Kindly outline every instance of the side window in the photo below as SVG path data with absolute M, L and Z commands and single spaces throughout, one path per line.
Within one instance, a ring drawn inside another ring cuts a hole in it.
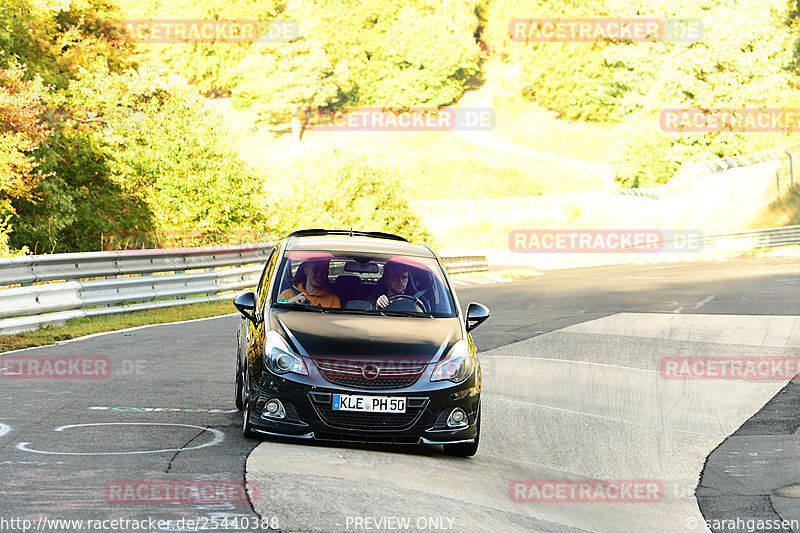
M 274 247 L 268 260 L 257 287 L 257 309 L 261 309 L 266 301 L 267 297 L 267 292 L 277 260 L 277 247 Z

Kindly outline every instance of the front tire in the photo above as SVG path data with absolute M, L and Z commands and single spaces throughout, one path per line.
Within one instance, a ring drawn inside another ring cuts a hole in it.
M 479 410 L 478 419 L 476 425 L 477 430 L 474 442 L 470 443 L 446 444 L 443 446 L 445 454 L 461 457 L 473 457 L 477 452 L 479 445 L 480 427 L 481 413 Z
M 235 405 L 237 409 L 241 411 L 243 408 L 243 384 L 241 358 L 241 327 L 237 337 L 237 359 L 236 363 L 235 392 Z
M 235 401 L 235 405 L 238 410 L 243 410 L 244 406 L 244 386 L 242 374 L 237 361 L 237 367 L 235 383 L 236 383 Z
M 258 436 L 252 430 L 252 426 L 250 422 L 251 408 L 250 395 L 247 386 L 247 378 L 245 375 L 244 380 L 244 389 L 243 394 L 244 398 L 243 407 L 243 420 L 242 427 L 244 438 L 255 438 Z

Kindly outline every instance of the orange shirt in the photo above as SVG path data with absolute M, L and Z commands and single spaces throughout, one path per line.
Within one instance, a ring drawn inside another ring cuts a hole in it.
M 280 293 L 279 299 L 290 299 L 294 297 L 299 293 L 304 293 L 312 305 L 320 305 L 321 307 L 332 308 L 341 308 L 341 303 L 339 297 L 332 293 L 327 288 L 323 288 L 321 291 L 314 293 L 310 293 L 306 291 L 303 283 L 298 283 Z

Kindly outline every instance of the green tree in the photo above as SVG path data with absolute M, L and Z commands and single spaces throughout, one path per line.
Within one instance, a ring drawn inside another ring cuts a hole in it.
M 254 110 L 267 122 L 273 124 L 285 123 L 300 111 L 332 106 L 340 95 L 335 79 L 335 72 L 324 50 L 316 44 L 300 40 L 277 47 L 267 47 L 256 53 L 247 56 L 240 65 L 240 75 L 242 82 L 233 89 L 233 104 Z
M 217 42 L 164 43 L 140 44 L 140 53 L 148 57 L 161 59 L 169 68 L 182 74 L 203 95 L 209 97 L 230 96 L 232 88 L 238 83 L 237 73 L 239 64 L 254 48 L 252 43 Z M 261 31 L 267 31 L 269 24 L 277 19 L 286 9 L 285 0 L 239 0 L 235 2 L 216 0 L 188 0 L 180 2 L 165 2 L 158 0 L 126 0 L 123 4 L 126 19 L 178 19 L 199 20 L 258 21 L 261 25 Z
M 398 234 L 414 242 L 432 243 L 432 238 L 412 209 L 403 193 L 399 178 L 387 170 L 373 166 L 359 158 L 321 161 L 305 174 L 295 177 L 289 198 L 281 201 L 281 208 L 288 213 L 282 220 L 281 230 L 285 233 L 298 229 L 313 227 L 344 229 L 350 228 L 369 231 L 381 231 Z M 298 205 L 298 209 L 286 209 L 291 205 Z
M 479 50 L 473 34 L 458 25 L 443 11 L 427 12 L 406 6 L 392 19 L 382 22 L 377 33 L 381 39 L 372 41 L 373 49 L 354 80 L 357 87 L 359 102 L 364 104 L 406 108 L 422 105 L 441 106 L 451 104 L 459 98 L 479 69 Z
M 183 235 L 190 231 L 198 232 L 198 243 L 207 234 L 221 235 L 226 242 L 250 230 L 262 230 L 269 215 L 262 212 L 256 201 L 259 193 L 259 179 L 240 158 L 219 115 L 207 107 L 202 97 L 170 85 L 166 77 L 152 69 L 140 69 L 117 77 L 105 78 L 98 76 L 85 80 L 84 85 L 93 98 L 101 99 L 91 106 L 115 110 L 124 105 L 123 112 L 106 122 L 103 132 L 110 151 L 116 154 L 112 161 L 112 169 L 116 182 L 125 183 L 145 200 L 153 215 L 152 230 L 163 235 Z
M 7 66 L 15 61 L 27 66 L 28 77 L 40 76 L 45 84 L 61 90 L 66 87 L 79 68 L 86 68 L 99 59 L 113 72 L 118 72 L 130 66 L 131 47 L 120 19 L 121 13 L 116 5 L 106 0 L 83 0 L 70 2 L 54 0 L 4 0 L 0 10 L 0 50 L 5 51 L 0 57 L 0 66 Z
M 5 255 L 10 254 L 8 234 L 13 230 L 9 223 L 16 213 L 11 201 L 24 198 L 32 192 L 39 181 L 46 176 L 38 167 L 38 163 L 32 154 L 51 132 L 42 121 L 44 88 L 40 78 L 29 81 L 24 81 L 25 67 L 18 64 L 13 64 L 7 69 L 0 68 L 0 254 Z

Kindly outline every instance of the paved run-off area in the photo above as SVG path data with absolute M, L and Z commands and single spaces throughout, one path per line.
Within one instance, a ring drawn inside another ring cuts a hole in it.
M 662 357 L 797 356 L 796 316 L 800 315 L 800 266 L 791 258 L 743 258 L 730 261 L 617 266 L 551 271 L 513 282 L 458 287 L 461 306 L 475 300 L 491 307 L 493 316 L 474 332 L 485 370 L 483 429 L 479 454 L 470 460 L 447 457 L 436 447 L 400 448 L 325 445 L 302 442 L 248 440 L 241 435 L 241 415 L 233 405 L 237 315 L 107 333 L 51 346 L 2 355 L 0 362 L 0 519 L 166 519 L 173 525 L 160 531 L 189 531 L 178 526 L 179 519 L 226 520 L 264 520 L 284 531 L 402 531 L 401 527 L 429 531 L 683 531 L 707 518 L 794 517 L 798 473 L 795 432 L 800 425 L 800 397 L 784 387 L 788 379 L 753 381 L 671 380 L 658 374 Z M 641 480 L 661 483 L 664 495 L 657 503 L 516 503 L 508 493 L 515 480 L 565 480 L 569 479 Z M 258 482 L 254 508 L 237 494 L 213 502 L 118 499 L 106 487 L 143 482 L 240 486 L 245 476 Z M 8 379 L 18 368 L 16 358 L 90 357 L 110 363 L 111 374 L 97 379 Z M 706 458 L 702 482 L 693 496 Z
M 379 446 L 301 444 L 266 441 L 254 450 L 247 461 L 247 478 L 262 487 L 254 509 L 263 516 L 284 516 L 292 531 L 353 531 L 389 524 L 388 520 L 410 530 L 495 531 L 554 531 L 663 532 L 707 530 L 693 492 L 708 454 L 784 387 L 790 378 L 752 380 L 669 379 L 661 359 L 796 357 L 800 342 L 800 316 L 620 313 L 560 329 L 483 353 L 484 385 L 482 438 L 478 455 L 471 459 L 449 458 L 434 448 L 398 450 Z M 514 480 L 568 480 L 650 480 L 664 490 L 658 501 L 608 501 L 572 502 L 567 492 L 549 502 L 514 501 Z

